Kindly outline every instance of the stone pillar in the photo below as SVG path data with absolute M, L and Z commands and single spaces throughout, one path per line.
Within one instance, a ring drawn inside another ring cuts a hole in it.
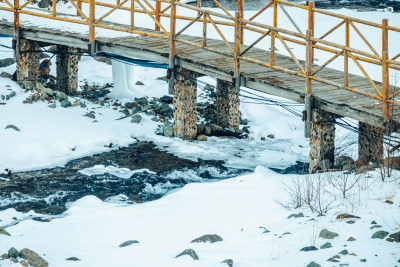
M 60 45 L 57 45 L 57 52 L 60 52 L 57 55 L 57 90 L 58 90 L 70 95 L 74 95 L 76 93 L 78 86 L 78 61 L 79 57 L 78 54 L 78 50 L 79 49 Z
M 368 161 L 378 162 L 382 162 L 383 158 L 383 133 L 384 133 L 383 129 L 361 122 L 359 122 L 358 150 L 359 159 L 360 157 Z
M 311 119 L 310 144 L 310 149 L 309 162 L 310 160 L 309 172 L 313 173 L 319 170 L 324 170 L 328 169 L 333 166 L 334 162 L 334 155 L 335 127 L 335 118 L 334 114 L 321 110 L 317 109 L 313 109 Z
M 196 80 L 198 76 L 198 74 L 192 71 L 186 69 L 180 68 L 176 68 L 176 72 L 174 76 L 174 94 L 173 98 L 174 114 L 174 136 L 177 137 L 188 140 L 192 140 L 196 138 L 197 134 L 197 84 Z
M 39 77 L 39 68 L 40 64 L 39 60 L 40 52 L 32 52 L 35 51 L 39 51 L 40 47 L 33 41 L 20 38 L 20 50 L 19 57 L 17 61 L 17 82 L 21 85 L 26 89 L 32 89 L 36 88 L 36 82 Z
M 218 79 L 217 82 L 217 124 L 222 127 L 226 128 L 237 129 L 239 128 L 240 114 L 239 107 L 240 105 L 239 92 L 236 92 L 234 86 L 233 88 L 233 83 Z

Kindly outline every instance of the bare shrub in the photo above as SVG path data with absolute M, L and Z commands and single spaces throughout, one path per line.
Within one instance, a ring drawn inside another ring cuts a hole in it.
M 343 198 L 346 198 L 346 193 L 350 190 L 357 184 L 360 177 L 358 176 L 351 175 L 351 173 L 345 172 L 334 175 L 330 173 L 327 178 L 329 183 L 336 189 L 340 192 Z

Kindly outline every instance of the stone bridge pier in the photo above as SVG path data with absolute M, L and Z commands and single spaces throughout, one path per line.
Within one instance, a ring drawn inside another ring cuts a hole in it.
M 40 47 L 38 43 L 32 40 L 25 39 L 21 38 L 19 41 L 19 48 L 20 50 L 18 54 L 17 65 L 17 82 L 26 89 L 30 90 L 36 88 L 36 82 L 41 78 L 40 69 Z M 57 90 L 61 91 L 67 94 L 75 94 L 78 86 L 78 49 L 65 46 L 57 46 L 57 50 L 55 52 L 57 55 L 56 65 L 57 69 Z

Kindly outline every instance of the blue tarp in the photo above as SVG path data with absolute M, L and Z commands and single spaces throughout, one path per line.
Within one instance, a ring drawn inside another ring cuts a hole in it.
M 132 64 L 146 67 L 159 68 L 167 69 L 168 68 L 168 64 L 161 63 L 147 60 L 138 59 L 130 58 L 114 54 L 110 53 L 100 52 L 97 54 L 104 55 L 110 57 L 115 60 L 128 63 L 128 64 Z

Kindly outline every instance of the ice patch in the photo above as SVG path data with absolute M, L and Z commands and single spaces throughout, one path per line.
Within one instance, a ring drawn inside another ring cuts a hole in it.
M 95 175 L 100 175 L 106 173 L 108 173 L 115 176 L 126 179 L 130 178 L 133 174 L 138 173 L 147 172 L 151 174 L 155 174 L 155 172 L 153 172 L 146 168 L 143 169 L 131 170 L 128 168 L 121 168 L 110 165 L 108 166 L 100 165 L 96 165 L 90 168 L 86 168 L 78 171 L 81 173 L 88 176 Z

